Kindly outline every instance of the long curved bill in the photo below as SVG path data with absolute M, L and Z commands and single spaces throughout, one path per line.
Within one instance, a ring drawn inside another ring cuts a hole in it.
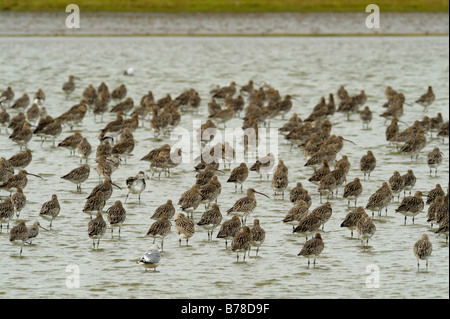
M 262 195 L 270 199 L 271 198 L 267 195 L 257 191 L 254 192 L 261 195 Z
M 111 184 L 121 190 L 123 189 L 117 185 L 118 184 L 112 183 Z
M 29 173 L 28 172 L 25 174 L 37 177 L 41 179 L 44 179 L 40 176 L 35 174 Z
M 344 139 L 343 140 L 351 143 L 355 145 L 356 145 L 356 143 L 350 140 Z

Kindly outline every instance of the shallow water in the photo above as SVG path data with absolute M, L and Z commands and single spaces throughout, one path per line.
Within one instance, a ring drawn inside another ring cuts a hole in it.
M 367 28 L 365 22 L 369 15 L 362 7 L 360 12 L 275 12 L 247 13 L 225 12 L 220 13 L 200 12 L 181 12 L 177 13 L 161 12 L 85 12 L 81 7 L 80 14 L 80 28 L 67 28 L 65 24 L 66 18 L 70 15 L 63 10 L 52 12 L 34 12 L 0 11 L 0 35 L 145 35 L 244 35 L 294 35 L 304 34 L 321 35 L 338 34 L 342 35 L 357 34 L 390 34 L 443 35 L 449 33 L 449 15 L 445 12 L 385 12 L 381 10 L 379 28 Z
M 307 260 L 297 256 L 306 239 L 292 236 L 292 227 L 281 222 L 290 207 L 288 192 L 299 180 L 314 198 L 311 210 L 320 204 L 316 186 L 308 182 L 313 170 L 304 168 L 305 159 L 301 150 L 292 149 L 280 135 L 277 151 L 288 167 L 290 181 L 285 198 L 273 197 L 270 182 L 252 172 L 244 185 L 268 194 L 271 198 L 258 197 L 258 206 L 248 219 L 248 225 L 257 217 L 266 231 L 266 239 L 256 258 L 254 249 L 244 262 L 236 262 L 236 254 L 225 248 L 224 242 L 218 239 L 208 242 L 206 231 L 198 228 L 186 247 L 184 241 L 180 247 L 174 228 L 164 241 L 163 260 L 156 272 L 147 272 L 135 262 L 153 241 L 144 236 L 153 221 L 150 217 L 156 207 L 171 199 L 175 202 L 196 181 L 192 163 L 183 164 L 173 170 L 171 178 L 150 179 L 139 203 L 136 196 L 131 194 L 126 205 L 127 215 L 120 238 L 111 238 L 109 231 L 101 240 L 99 250 L 94 250 L 87 234 L 88 216 L 82 213 L 86 195 L 100 182 L 94 169 L 79 194 L 74 185 L 59 178 L 80 164 L 78 157 L 69 157 L 68 150 L 57 148 L 34 137 L 28 146 L 33 152 L 33 160 L 26 170 L 44 177 L 44 181 L 31 177 L 24 191 L 28 203 L 20 216 L 29 226 L 38 219 L 45 228 L 49 223 L 38 216 L 41 205 L 56 192 L 62 208 L 50 231 L 42 231 L 32 245 L 24 247 L 23 255 L 19 258 L 19 247 L 10 244 L 5 229 L 0 235 L 0 259 L 3 270 L 0 279 L 0 295 L 4 298 L 354 298 L 449 298 L 449 250 L 444 237 L 434 234 L 426 220 L 426 212 L 418 215 L 413 226 L 410 219 L 403 226 L 403 216 L 394 213 L 396 201 L 389 206 L 387 216 L 375 217 L 377 230 L 366 249 L 340 225 L 349 210 L 340 190 L 339 195 L 332 199 L 333 215 L 322 232 L 325 248 L 315 266 L 307 267 Z M 304 120 L 321 97 L 333 93 L 343 84 L 351 95 L 365 89 L 370 107 L 375 113 L 369 130 L 363 130 L 357 114 L 348 121 L 344 115 L 337 113 L 330 119 L 333 124 L 332 133 L 343 136 L 357 145 L 346 143 L 338 158 L 345 153 L 353 164 L 346 181 L 363 175 L 358 169 L 360 157 L 370 148 L 377 158 L 377 166 L 370 179 L 363 181 L 364 192 L 357 202 L 364 206 L 371 194 L 398 169 L 402 175 L 412 168 L 418 180 L 414 190 L 430 191 L 437 182 L 447 188 L 449 168 L 449 143 L 427 136 L 429 142 L 416 161 L 397 153 L 394 148 L 387 146 L 384 135 L 386 124 L 379 116 L 383 111 L 385 85 L 405 93 L 407 101 L 411 103 L 432 85 L 438 100 L 425 113 L 420 105 L 405 106 L 404 122 L 411 124 L 425 115 L 434 116 L 441 111 L 445 120 L 449 119 L 449 43 L 447 37 L 396 37 L 270 38 L 248 37 L 107 38 L 29 38 L 1 38 L 0 89 L 12 86 L 18 98 L 26 91 L 30 96 L 40 87 L 48 94 L 45 105 L 50 115 L 57 116 L 79 101 L 83 90 L 89 83 L 97 87 L 103 80 L 111 90 L 124 82 L 136 104 L 149 89 L 159 98 L 170 92 L 174 96 L 191 87 L 201 92 L 202 104 L 198 113 L 183 113 L 180 126 L 192 132 L 193 119 L 206 119 L 210 88 L 234 81 L 244 85 L 250 78 L 259 83 L 266 82 L 279 90 L 281 95 L 290 94 L 297 97 L 292 111 L 284 120 L 278 117 L 270 121 L 271 128 L 281 127 L 294 110 Z M 125 179 L 150 166 L 139 159 L 154 148 L 166 143 L 173 144 L 168 137 L 154 138 L 148 123 L 134 132 L 136 144 L 133 154 L 112 176 L 115 183 L 125 187 Z M 425 233 L 429 235 L 434 247 L 427 272 L 423 264 L 418 272 L 412 246 Z M 115 114 L 105 114 L 103 123 L 95 123 L 93 113 L 88 113 L 79 128 L 96 150 L 98 144 L 97 133 Z M 218 177 L 223 189 L 218 201 L 225 221 L 227 209 L 243 194 L 234 192 L 234 186 L 226 183 L 229 173 L 228 169 Z M 425 155 L 437 145 L 446 156 L 436 176 L 429 174 Z M 60 88 L 70 73 L 81 78 L 73 95 L 67 100 Z M 20 150 L 3 132 L 0 136 L 1 156 L 8 158 Z M 115 189 L 105 209 L 119 199 L 125 201 L 126 191 Z M 371 284 L 372 269 L 379 269 L 379 286 Z M 132 66 L 136 73 L 134 77 L 123 77 L 122 71 Z M 239 127 L 243 120 L 235 118 L 226 127 Z M 72 133 L 66 126 L 56 143 Z M 196 223 L 204 210 L 201 205 L 193 217 Z M 79 275 L 79 287 L 73 279 L 73 268 Z M 88 162 L 93 169 L 95 163 L 92 155 Z M 2 199 L 9 194 L 2 190 Z

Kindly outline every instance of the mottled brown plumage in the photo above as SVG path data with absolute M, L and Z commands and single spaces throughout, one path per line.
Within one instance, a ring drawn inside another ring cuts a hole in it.
M 23 247 L 29 236 L 29 232 L 24 221 L 22 221 L 17 225 L 13 227 L 12 226 L 9 236 L 9 241 L 12 243 L 19 244 L 21 247 L 20 251 L 20 255 L 21 257 Z
M 208 241 L 212 240 L 212 236 L 213 232 L 214 229 L 219 226 L 222 220 L 222 215 L 220 211 L 219 207 L 217 204 L 213 204 L 210 210 L 205 211 L 202 215 L 197 225 L 207 230 L 208 236 Z
M 424 233 L 421 238 L 414 245 L 413 251 L 415 256 L 417 260 L 417 266 L 419 271 L 420 265 L 420 260 L 426 260 L 426 270 L 428 270 L 428 260 L 431 255 L 433 250 L 432 245 L 432 244 L 429 240 L 428 236 Z
M 324 243 L 320 234 L 316 233 L 314 238 L 311 239 L 307 241 L 304 245 L 302 249 L 299 253 L 298 256 L 302 256 L 306 258 L 308 258 L 308 267 L 310 264 L 310 258 L 314 258 L 313 264 L 315 265 L 316 259 L 321 253 L 323 251 L 324 247 Z
M 175 220 L 175 228 L 179 238 L 179 244 L 181 244 L 182 239 L 186 239 L 186 245 L 188 245 L 188 243 L 189 239 L 193 236 L 195 232 L 195 228 L 194 223 L 191 219 L 187 218 L 183 213 L 178 213 L 177 217 Z
M 47 220 L 50 220 L 50 228 L 51 228 L 53 220 L 59 215 L 60 211 L 60 206 L 58 198 L 56 194 L 53 194 L 51 200 L 44 203 L 42 205 L 39 215 L 43 218 Z
M 417 191 L 414 196 L 409 196 L 404 198 L 399 206 L 396 210 L 396 213 L 400 213 L 404 215 L 405 217 L 405 225 L 407 216 L 411 216 L 413 224 L 414 224 L 414 217 L 419 214 L 423 210 L 424 206 L 424 202 L 422 198 L 422 193 L 419 191 Z
M 350 182 L 345 186 L 344 191 L 343 198 L 347 199 L 348 203 L 348 206 L 350 206 L 350 201 L 353 200 L 355 201 L 355 208 L 356 206 L 358 197 L 362 194 L 363 188 L 362 184 L 359 178 L 357 177 L 351 182 Z
M 150 227 L 146 234 L 147 237 L 151 237 L 153 238 L 153 242 L 154 244 L 156 239 L 161 239 L 161 250 L 163 250 L 163 242 L 164 238 L 168 235 L 171 229 L 171 223 L 166 215 L 163 215 L 160 219 L 156 220 Z
M 346 215 L 343 222 L 341 223 L 340 227 L 344 227 L 348 228 L 351 232 L 351 237 L 353 237 L 353 231 L 356 230 L 356 225 L 360 218 L 366 214 L 366 213 L 363 207 L 359 206 L 360 207 L 357 207 Z
M 366 155 L 362 156 L 360 160 L 360 172 L 361 170 L 364 174 L 364 180 L 366 176 L 367 174 L 369 179 L 370 179 L 370 175 L 373 170 L 375 169 L 376 165 L 376 159 L 372 151 L 368 150 Z
M 70 172 L 63 176 L 61 178 L 69 181 L 77 185 L 77 191 L 81 192 L 81 184 L 88 179 L 88 178 L 90 174 L 90 168 L 88 164 L 84 164 L 70 171 Z
M 121 227 L 124 222 L 126 218 L 126 211 L 122 204 L 123 203 L 119 200 L 118 199 L 115 203 L 106 210 L 108 222 L 109 222 L 111 229 L 111 237 L 113 237 L 113 229 L 118 226 L 118 230 L 119 238 L 120 238 Z
M 95 249 L 95 240 L 97 240 L 97 248 L 98 250 L 100 240 L 106 232 L 107 228 L 107 225 L 101 213 L 99 212 L 98 211 L 95 218 L 90 220 L 88 224 L 88 234 L 89 238 L 93 240 L 93 249 Z
M 239 261 L 239 253 L 243 253 L 243 259 L 245 262 L 245 256 L 246 254 L 249 250 L 251 246 L 252 238 L 252 234 L 250 229 L 248 226 L 244 226 L 240 232 L 233 238 L 231 248 L 233 252 L 237 252 L 237 261 Z

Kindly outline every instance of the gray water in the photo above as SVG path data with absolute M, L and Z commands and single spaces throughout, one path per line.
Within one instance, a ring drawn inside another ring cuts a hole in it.
M 305 159 L 301 149 L 291 149 L 283 137 L 279 135 L 277 151 L 288 167 L 290 182 L 284 200 L 273 196 L 269 180 L 259 180 L 259 175 L 251 172 L 245 185 L 270 195 L 270 199 L 258 197 L 258 206 L 248 219 L 248 225 L 257 217 L 266 231 L 266 239 L 256 258 L 254 249 L 244 262 L 236 262 L 236 256 L 218 238 L 208 243 L 206 230 L 198 228 L 188 244 L 179 245 L 174 229 L 165 239 L 161 263 L 156 272 L 147 272 L 135 262 L 153 241 L 144 235 L 153 222 L 150 218 L 156 207 L 171 199 L 176 203 L 183 192 L 195 183 L 195 173 L 191 162 L 173 169 L 171 178 L 150 179 L 139 203 L 132 194 L 125 205 L 127 216 L 120 238 L 111 238 L 109 231 L 101 240 L 99 250 L 94 250 L 87 234 L 88 216 L 82 212 L 86 196 L 99 181 L 97 174 L 92 168 L 90 178 L 82 184 L 82 192 L 77 194 L 75 185 L 59 178 L 79 165 L 79 158 L 46 142 L 41 147 L 39 138 L 34 137 L 28 146 L 33 152 L 33 160 L 26 170 L 42 176 L 44 180 L 31 177 L 24 191 L 28 203 L 19 218 L 29 225 L 38 220 L 45 228 L 49 223 L 38 216 L 41 205 L 55 193 L 60 198 L 61 210 L 50 231 L 42 231 L 31 246 L 25 246 L 21 258 L 18 246 L 10 245 L 5 229 L 0 235 L 0 295 L 4 298 L 277 298 L 449 298 L 449 250 L 444 237 L 434 234 L 426 220 L 426 212 L 418 215 L 414 224 L 403 225 L 403 216 L 395 213 L 398 202 L 390 204 L 387 215 L 375 216 L 376 232 L 366 249 L 340 225 L 349 210 L 340 190 L 339 195 L 331 200 L 334 213 L 322 232 L 325 248 L 315 266 L 307 267 L 307 259 L 297 256 L 306 239 L 292 236 L 292 227 L 281 222 L 290 207 L 288 192 L 299 182 L 313 195 L 312 209 L 320 205 L 316 186 L 308 182 L 313 170 L 304 168 Z M 333 93 L 343 84 L 352 95 L 364 89 L 368 97 L 367 103 L 375 114 L 369 130 L 363 130 L 357 113 L 348 122 L 344 115 L 337 113 L 330 118 L 333 134 L 341 135 L 357 144 L 346 143 L 338 158 L 346 153 L 352 165 L 346 181 L 363 176 L 358 169 L 360 157 L 371 148 L 377 159 L 377 166 L 370 179 L 363 181 L 364 192 L 357 202 L 365 206 L 370 195 L 397 170 L 402 174 L 412 168 L 417 178 L 415 190 L 430 191 L 438 182 L 446 189 L 448 184 L 449 152 L 448 143 L 427 135 L 428 143 L 415 162 L 388 146 L 384 136 L 386 125 L 379 116 L 384 110 L 386 84 L 403 93 L 410 104 L 432 85 L 437 99 L 426 114 L 420 105 L 406 106 L 402 121 L 411 124 L 425 115 L 434 116 L 441 111 L 445 120 L 449 119 L 449 43 L 447 37 L 307 37 L 268 38 L 252 37 L 178 37 L 174 38 L 134 37 L 38 38 L 1 38 L 0 90 L 12 85 L 17 98 L 25 92 L 31 95 L 40 87 L 48 94 L 45 105 L 49 114 L 55 117 L 79 101 L 84 87 L 91 84 L 97 87 L 103 80 L 111 90 L 124 82 L 136 104 L 149 89 L 159 98 L 170 92 L 173 98 L 191 86 L 200 92 L 202 103 L 198 114 L 182 113 L 181 127 L 191 130 L 193 119 L 206 119 L 210 88 L 234 81 L 244 85 L 250 78 L 259 83 L 265 82 L 280 90 L 281 95 L 290 94 L 296 97 L 293 109 L 284 120 L 278 117 L 270 121 L 271 128 L 281 127 L 294 111 L 304 120 L 321 97 Z M 168 137 L 155 138 L 147 123 L 134 132 L 136 144 L 133 154 L 112 176 L 114 182 L 124 187 L 126 178 L 150 167 L 139 159 L 154 148 L 166 143 L 173 144 Z M 412 246 L 425 232 L 434 245 L 427 272 L 423 264 L 418 272 Z M 105 114 L 103 123 L 95 123 L 93 113 L 88 113 L 80 126 L 75 128 L 87 137 L 95 151 L 98 131 L 116 114 Z M 227 182 L 229 170 L 219 176 L 223 191 L 218 200 L 225 222 L 227 209 L 243 195 Z M 436 176 L 429 174 L 425 155 L 438 145 L 446 157 Z M 10 141 L 3 131 L 0 136 L 1 156 L 8 158 L 19 151 L 19 147 Z M 66 99 L 60 87 L 71 73 L 81 78 L 73 95 Z M 115 189 L 105 209 L 119 199 L 125 201 L 126 191 Z M 79 286 L 73 286 L 71 269 L 79 269 Z M 124 77 L 121 72 L 130 67 L 135 68 L 135 77 Z M 379 285 L 372 285 L 373 269 L 379 269 Z M 241 127 L 242 119 L 234 118 L 226 127 Z M 56 142 L 73 133 L 67 126 Z M 198 221 L 204 209 L 201 205 L 193 218 Z M 93 169 L 96 164 L 92 155 L 88 162 Z M 2 198 L 9 195 L 2 190 Z
M 337 34 L 341 35 L 358 34 L 363 35 L 383 34 L 448 35 L 449 29 L 449 17 L 447 12 L 385 12 L 381 7 L 379 28 L 366 28 L 366 20 L 369 15 L 362 7 L 360 12 L 275 12 L 247 13 L 225 12 L 218 13 L 202 12 L 93 12 L 85 11 L 80 7 L 80 28 L 67 28 L 65 22 L 69 14 L 63 10 L 52 12 L 34 12 L 0 11 L 0 35 L 155 35 L 283 35 L 324 35 Z

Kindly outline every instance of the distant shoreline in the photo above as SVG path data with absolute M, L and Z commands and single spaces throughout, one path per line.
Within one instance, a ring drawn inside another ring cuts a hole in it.
M 291 12 L 231 13 L 207 13 L 203 12 L 187 13 L 127 12 L 92 12 L 80 10 L 80 29 L 70 29 L 66 27 L 65 20 L 69 14 L 64 11 L 52 12 L 8 11 L 0 11 L 0 36 L 157 36 L 406 36 L 429 35 L 449 35 L 449 12 L 380 12 L 380 29 L 368 29 L 365 24 L 368 13 L 364 12 L 313 12 L 309 13 Z
M 106 0 L 78 0 L 74 2 L 69 2 L 65 0 L 35 0 L 33 1 L 7 1 L 0 4 L 0 11 L 32 11 L 36 12 L 51 11 L 63 11 L 68 4 L 73 3 L 77 4 L 83 11 L 132 12 L 173 13 L 192 13 L 196 12 L 207 13 L 235 13 L 294 12 L 301 13 L 324 12 L 364 12 L 367 5 L 371 3 L 377 4 L 383 12 L 449 12 L 449 1 L 435 0 L 406 0 L 402 1 L 380 0 L 369 2 L 350 0 L 311 0 L 307 1 L 285 0 L 266 0 L 262 1 L 248 0 L 238 0 L 234 1 L 224 0 L 152 0 L 118 0 L 114 1 Z

